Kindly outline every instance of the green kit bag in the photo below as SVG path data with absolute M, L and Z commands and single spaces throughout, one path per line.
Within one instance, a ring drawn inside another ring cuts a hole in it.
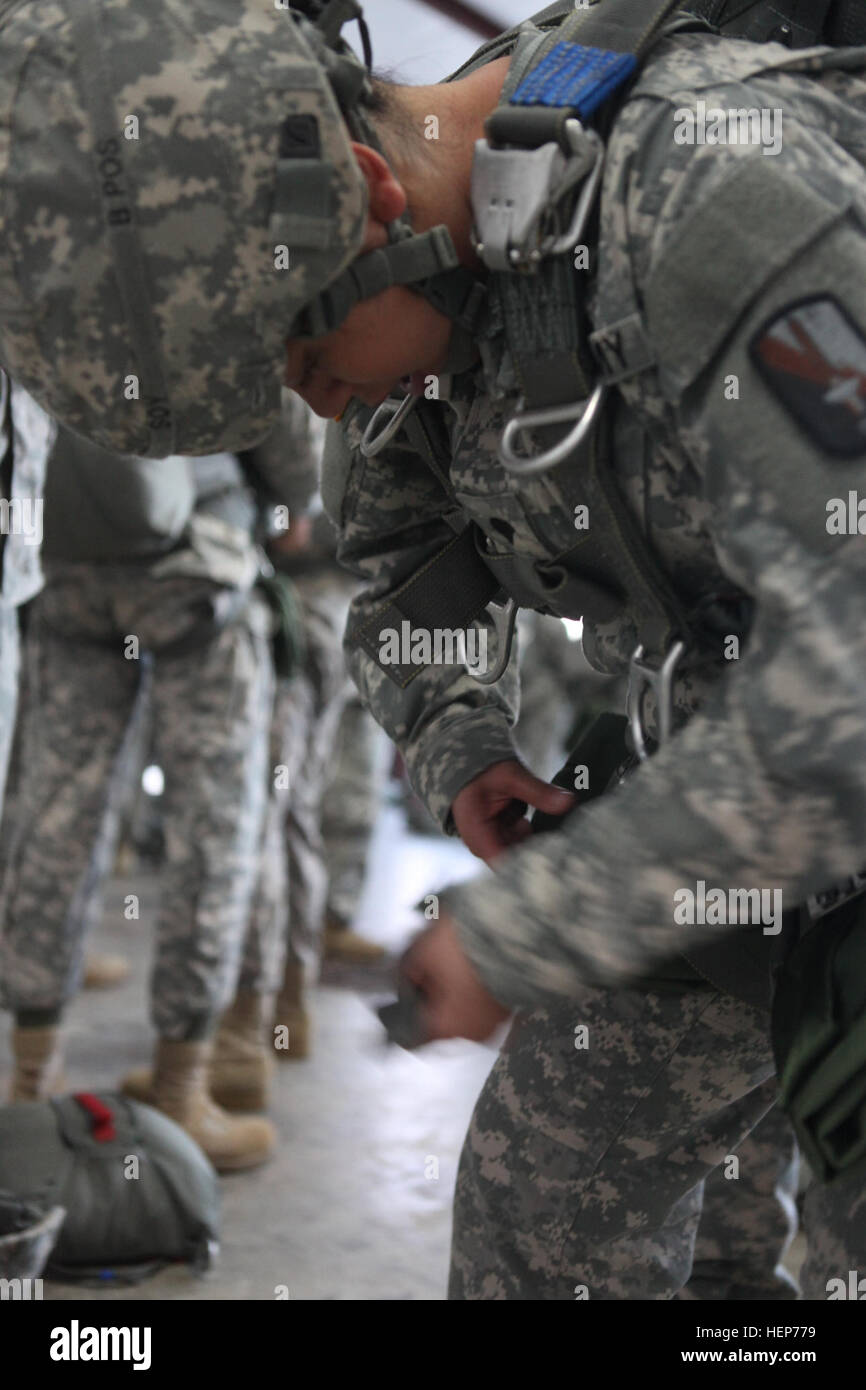
M 45 1268 L 46 1276 L 63 1280 L 135 1283 L 170 1262 L 187 1262 L 198 1272 L 207 1268 L 218 1250 L 219 1194 L 217 1175 L 205 1155 L 181 1127 L 153 1108 L 113 1093 L 78 1093 L 43 1102 L 21 1102 L 0 1107 L 0 1190 L 11 1219 L 17 1202 L 21 1220 L 8 1222 L 10 1230 L 18 1229 L 29 1214 L 60 1207 L 66 1214 Z

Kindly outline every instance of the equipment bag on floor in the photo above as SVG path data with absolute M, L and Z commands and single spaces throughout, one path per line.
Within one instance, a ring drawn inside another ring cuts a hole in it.
M 171 1262 L 187 1262 L 198 1272 L 208 1267 L 218 1248 L 219 1198 L 217 1176 L 208 1159 L 181 1127 L 155 1109 L 113 1093 L 78 1093 L 49 1101 L 17 1103 L 0 1107 L 0 1191 L 31 1208 L 63 1207 L 67 1214 L 45 1270 L 47 1278 L 136 1282 Z

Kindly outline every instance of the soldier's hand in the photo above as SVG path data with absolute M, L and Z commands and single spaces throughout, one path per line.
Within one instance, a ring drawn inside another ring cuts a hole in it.
M 480 1042 L 486 1040 L 510 1014 L 485 988 L 460 946 L 453 919 L 445 916 L 418 936 L 409 949 L 401 964 L 402 971 L 425 997 L 421 1009 L 428 1041 L 458 1037 Z
M 312 517 L 305 515 L 301 515 L 292 518 L 291 523 L 287 529 L 269 538 L 268 543 L 268 550 L 278 554 L 295 555 L 308 549 L 312 536 Z
M 557 816 L 564 813 L 574 801 L 572 794 L 539 779 L 516 760 L 495 763 L 460 790 L 451 807 L 456 828 L 462 840 L 475 855 L 490 864 L 504 851 L 520 843 L 531 833 L 531 824 L 524 816 L 528 805 Z

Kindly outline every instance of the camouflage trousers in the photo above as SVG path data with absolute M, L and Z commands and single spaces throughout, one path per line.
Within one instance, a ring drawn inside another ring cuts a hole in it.
M 352 686 L 340 723 L 335 773 L 324 795 L 322 826 L 328 865 L 328 910 L 344 922 L 350 923 L 356 914 L 365 880 L 369 848 L 385 789 L 392 753 L 392 746 L 383 731 L 362 705 Z
M 270 736 L 270 786 L 262 851 L 252 912 L 244 946 L 240 987 L 265 994 L 279 987 L 283 960 L 302 962 L 313 979 L 318 972 L 322 929 L 328 893 L 328 872 L 322 832 L 322 802 L 327 783 L 334 775 L 336 745 L 341 716 L 350 690 L 341 643 L 350 590 L 344 578 L 328 573 L 322 576 L 302 576 L 294 582 L 304 613 L 306 657 L 302 670 L 289 680 L 278 680 Z
M 15 724 L 18 691 L 19 645 L 18 610 L 0 599 L 0 812 L 2 812 L 4 793 Z
M 460 1163 L 456 1193 L 450 1298 L 479 1300 L 664 1299 L 790 1298 L 795 1290 L 777 1267 L 795 1229 L 796 1152 L 786 1120 L 774 1109 L 775 1083 L 767 1014 L 712 989 L 685 985 L 660 991 L 592 989 L 572 1004 L 518 1016 L 476 1106 Z M 810 1187 L 803 1216 L 810 1248 L 801 1276 L 805 1298 L 826 1298 L 827 1280 L 866 1266 L 866 1195 L 859 1184 Z
M 237 619 L 201 642 L 202 609 L 220 590 L 210 580 L 190 577 L 155 578 L 143 568 L 79 565 L 59 568 L 30 610 L 24 649 L 24 674 L 15 757 L 16 773 L 0 835 L 2 866 L 0 981 L 3 1004 L 17 1013 L 58 1010 L 76 991 L 82 970 L 84 937 L 104 823 L 110 816 L 111 783 L 138 694 L 144 653 L 153 651 L 152 688 L 156 758 L 164 773 L 165 866 L 157 896 L 155 963 L 151 983 L 152 1018 L 160 1036 L 180 1040 L 203 1036 L 232 998 L 240 967 L 242 943 L 257 871 L 267 786 L 267 740 L 273 689 L 268 612 L 255 593 Z M 160 657 L 160 648 L 189 639 L 186 647 Z

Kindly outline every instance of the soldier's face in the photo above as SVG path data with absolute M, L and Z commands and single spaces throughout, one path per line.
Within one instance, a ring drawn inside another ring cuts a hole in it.
M 285 384 L 302 396 L 316 414 L 328 418 L 340 414 L 353 396 L 374 407 L 405 383 L 407 389 L 423 392 L 425 376 L 439 374 L 446 360 L 452 324 L 421 295 L 397 285 L 357 304 L 337 330 L 316 340 L 288 340 Z M 408 202 L 405 188 L 383 157 L 369 147 L 353 141 L 352 148 L 368 187 L 368 218 L 365 240 L 359 254 L 387 245 L 387 224 L 403 212 Z
M 299 393 L 315 413 L 329 419 L 341 413 L 353 396 L 373 407 L 401 387 L 422 393 L 427 375 L 438 375 L 445 362 L 452 328 L 451 321 L 435 309 L 424 297 L 403 287 L 394 287 L 356 305 L 339 329 L 319 339 L 287 341 L 286 385 Z

